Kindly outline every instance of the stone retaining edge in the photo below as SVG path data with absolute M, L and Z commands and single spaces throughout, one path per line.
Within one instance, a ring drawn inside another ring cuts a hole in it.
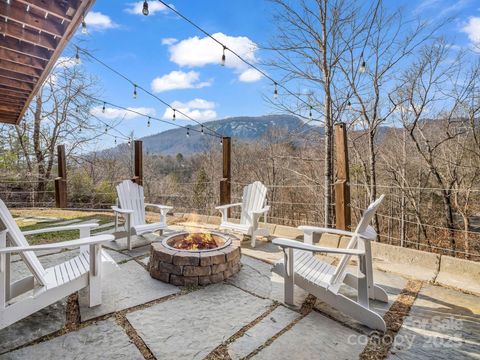
M 427 252 L 409 248 L 402 248 L 397 246 L 376 242 L 372 242 L 372 253 L 374 260 L 374 266 L 378 269 L 383 271 L 395 273 L 408 277 L 423 280 L 480 295 L 480 262 L 456 258 L 450 256 Z M 286 237 L 296 239 L 300 238 L 304 234 L 298 228 L 268 223 L 266 224 L 271 236 Z M 341 237 L 329 234 L 323 234 L 319 244 L 332 247 L 345 247 L 349 239 L 348 237 Z M 216 216 L 199 216 L 198 219 L 201 219 L 210 224 L 216 225 L 220 224 L 220 217 Z M 191 214 L 183 214 L 183 219 L 190 219 Z M 238 222 L 238 219 L 228 219 L 233 221 Z M 264 227 L 263 222 L 260 227 Z

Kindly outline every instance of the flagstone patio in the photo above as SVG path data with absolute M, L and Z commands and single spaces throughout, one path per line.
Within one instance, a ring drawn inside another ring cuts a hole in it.
M 133 238 L 134 250 L 128 251 L 123 234 L 118 233 L 118 240 L 105 246 L 119 265 L 118 270 L 103 280 L 103 305 L 92 308 L 87 308 L 84 294 L 61 301 L 5 329 L 0 331 L 0 360 L 10 359 L 271 359 L 357 359 L 365 350 L 371 331 L 335 310 L 313 299 L 300 289 L 296 289 L 296 307 L 286 307 L 283 303 L 283 279 L 271 273 L 272 262 L 283 256 L 280 250 L 265 241 L 258 241 L 254 250 L 242 243 L 242 268 L 239 273 L 221 284 L 191 288 L 181 288 L 152 279 L 148 271 L 149 242 L 159 237 Z M 388 359 L 427 358 L 433 354 L 439 358 L 471 359 L 480 358 L 480 302 L 477 296 L 424 283 L 422 288 L 388 356 Z M 375 270 L 376 279 L 386 290 L 389 296 L 389 305 L 372 304 L 381 314 L 385 314 L 407 284 L 408 279 L 391 273 Z M 65 251 L 59 253 L 42 255 L 39 260 L 46 265 L 63 261 L 73 255 L 75 251 Z M 12 265 L 14 276 L 20 276 L 28 271 L 19 259 Z M 447 349 L 444 344 L 455 344 Z

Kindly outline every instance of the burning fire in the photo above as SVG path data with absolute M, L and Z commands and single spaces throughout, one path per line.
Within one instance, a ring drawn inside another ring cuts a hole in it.
M 216 242 L 211 233 L 191 233 L 186 235 L 181 239 L 177 240 L 173 245 L 174 248 L 186 250 L 198 250 L 213 249 L 218 247 Z

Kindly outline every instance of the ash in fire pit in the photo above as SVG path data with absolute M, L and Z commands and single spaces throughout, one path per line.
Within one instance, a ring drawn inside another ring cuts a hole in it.
M 150 275 L 154 278 L 177 285 L 205 285 L 220 282 L 236 273 L 240 270 L 240 260 L 241 254 L 239 244 L 233 244 L 229 235 L 218 232 L 205 233 L 199 232 L 181 232 L 168 236 L 160 243 L 152 243 L 149 266 Z

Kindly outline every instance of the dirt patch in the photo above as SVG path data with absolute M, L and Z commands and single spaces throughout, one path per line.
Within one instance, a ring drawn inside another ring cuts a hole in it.
M 386 333 L 382 335 L 376 332 L 371 333 L 368 343 L 360 356 L 360 360 L 379 360 L 386 359 L 395 338 L 410 310 L 422 287 L 423 283 L 422 281 L 414 280 L 410 280 L 401 292 L 384 317 L 386 323 L 387 329 Z

